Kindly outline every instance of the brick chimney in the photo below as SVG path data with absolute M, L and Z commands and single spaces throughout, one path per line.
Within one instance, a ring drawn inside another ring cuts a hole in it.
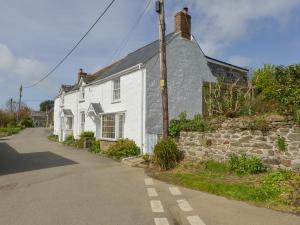
M 188 13 L 188 8 L 186 7 L 179 12 L 175 15 L 175 33 L 177 33 L 181 32 L 181 36 L 184 38 L 191 40 L 191 17 Z
M 83 70 L 84 69 L 80 68 L 78 74 L 78 82 L 79 82 L 81 78 L 87 76 L 87 73 L 83 72 Z

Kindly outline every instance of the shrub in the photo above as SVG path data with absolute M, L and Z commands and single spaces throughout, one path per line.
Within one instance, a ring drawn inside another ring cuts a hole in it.
M 165 140 L 162 140 L 158 143 L 156 145 L 154 149 L 154 160 L 162 170 L 168 170 L 174 168 L 183 158 L 183 153 L 179 150 L 177 145 L 173 139 L 169 138 Z
M 93 141 L 91 143 L 91 147 L 90 145 L 89 151 L 97 154 L 101 152 L 101 148 L 100 141 L 98 140 Z
M 299 124 L 297 125 L 300 125 L 300 109 L 296 110 L 295 109 L 294 118 L 295 122 Z
M 75 140 L 75 146 L 76 148 L 80 148 L 80 149 L 84 148 L 84 139 L 80 138 L 80 139 Z
M 278 106 L 278 110 L 283 113 L 293 113 L 300 108 L 300 63 L 295 65 L 290 65 L 286 67 L 283 66 L 265 65 L 264 68 L 256 70 L 253 77 L 252 82 L 256 87 L 259 95 L 266 101 L 275 101 Z
M 119 159 L 132 156 L 138 156 L 140 153 L 140 149 L 135 143 L 133 140 L 125 139 L 120 139 L 109 147 L 105 154 L 112 157 L 116 159 Z
M 142 156 L 144 161 L 147 163 L 151 161 L 151 156 L 147 153 Z
M 80 137 L 85 138 L 93 138 L 94 136 L 94 132 L 90 131 L 84 131 L 86 132 L 82 132 L 80 135 Z
M 58 142 L 58 138 L 59 140 L 58 135 L 50 135 L 49 137 L 48 135 L 48 140 Z
M 72 146 L 75 145 L 75 139 L 73 135 L 68 135 L 70 136 L 67 136 L 66 140 L 63 142 L 64 144 Z
M 240 157 L 235 154 L 231 154 L 229 158 L 229 168 L 231 172 L 234 172 L 238 174 L 256 174 L 261 173 L 266 171 L 266 167 L 263 163 L 261 159 L 255 156 L 247 156 L 244 154 Z
M 277 138 L 277 146 L 279 151 L 286 151 L 287 149 L 287 145 L 284 137 L 280 136 Z
M 180 131 L 195 131 L 202 132 L 210 130 L 210 128 L 208 124 L 202 116 L 203 115 L 197 114 L 192 118 L 194 119 L 187 119 L 187 115 L 186 112 L 181 112 L 183 113 L 179 114 L 178 118 L 174 119 L 170 121 L 169 130 L 169 136 L 175 138 L 179 136 Z
M 28 119 L 24 119 L 19 123 L 23 126 L 29 128 L 33 127 L 33 122 L 31 118 L 26 118 Z
M 249 129 L 252 131 L 257 130 L 261 131 L 264 136 L 270 131 L 270 127 L 268 123 L 265 119 L 266 118 L 261 117 L 257 117 L 252 121 L 251 121 L 249 125 Z

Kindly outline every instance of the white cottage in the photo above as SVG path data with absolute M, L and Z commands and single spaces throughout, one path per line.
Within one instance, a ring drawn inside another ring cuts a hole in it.
M 159 66 L 159 42 L 155 41 L 129 54 L 124 58 L 92 74 L 83 73 L 82 68 L 78 74 L 78 82 L 74 85 L 62 85 L 59 94 L 55 99 L 54 114 L 54 134 L 59 136 L 59 140 L 63 141 L 68 135 L 73 134 L 77 139 L 82 131 L 94 131 L 96 138 L 106 142 L 112 142 L 121 138 L 128 138 L 134 140 L 144 153 L 151 151 L 162 130 L 161 101 L 159 83 L 160 79 Z M 191 18 L 186 7 L 175 15 L 175 31 L 166 36 L 166 40 L 168 76 L 169 108 L 170 119 L 177 117 L 181 112 L 186 111 L 189 117 L 202 111 L 202 86 L 204 81 L 215 82 L 217 77 L 224 76 L 229 79 L 238 78 L 247 81 L 248 70 L 243 68 L 220 61 L 204 55 L 199 45 L 191 33 Z

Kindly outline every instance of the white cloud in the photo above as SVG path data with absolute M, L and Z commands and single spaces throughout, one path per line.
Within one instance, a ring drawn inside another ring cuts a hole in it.
M 11 51 L 6 45 L 0 43 L 0 71 L 2 72 L 0 76 L 1 80 L 5 80 L 5 79 L 8 74 L 10 75 L 14 75 L 19 79 L 26 82 L 26 83 L 30 83 L 36 80 L 42 76 L 47 72 L 48 68 L 49 67 L 45 64 L 40 62 L 34 59 L 17 57 Z
M 235 56 L 231 56 L 233 57 L 229 58 L 229 63 L 242 67 L 249 67 L 251 63 L 251 60 L 248 58 L 244 56 L 237 55 Z
M 279 27 L 280 28 L 288 23 L 289 15 L 294 8 L 300 4 L 300 0 L 221 0 L 186 0 L 183 2 L 195 11 L 193 12 L 198 12 L 197 15 L 193 16 L 193 31 L 200 40 L 201 46 L 206 54 L 211 55 L 217 55 L 221 52 L 234 41 L 247 37 L 252 32 L 258 29 L 255 25 L 255 22 L 266 19 L 270 19 L 278 23 Z M 182 1 L 176 0 L 177 5 L 183 5 Z

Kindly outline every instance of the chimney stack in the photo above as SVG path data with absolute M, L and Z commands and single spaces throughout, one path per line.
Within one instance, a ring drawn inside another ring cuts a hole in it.
M 87 73 L 83 72 L 83 70 L 84 69 L 80 68 L 78 74 L 78 83 L 82 77 L 87 76 Z
M 182 37 L 187 39 L 191 40 L 191 17 L 188 13 L 188 8 L 186 7 L 185 6 L 182 10 L 175 15 L 175 33 L 179 33 L 180 32 Z

